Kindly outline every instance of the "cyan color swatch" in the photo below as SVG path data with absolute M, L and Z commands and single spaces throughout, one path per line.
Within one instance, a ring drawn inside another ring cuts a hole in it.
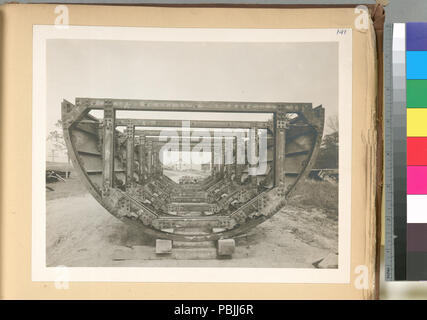
M 427 51 L 407 51 L 406 56 L 407 79 L 415 80 L 422 79 L 427 79 Z

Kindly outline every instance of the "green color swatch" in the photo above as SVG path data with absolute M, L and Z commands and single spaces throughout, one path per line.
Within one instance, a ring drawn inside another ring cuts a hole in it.
M 414 108 L 420 107 L 427 108 L 427 80 L 407 80 L 407 107 L 409 108 L 413 107 Z

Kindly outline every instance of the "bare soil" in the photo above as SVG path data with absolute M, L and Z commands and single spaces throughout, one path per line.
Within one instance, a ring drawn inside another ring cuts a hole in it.
M 116 249 L 131 248 L 135 246 L 144 246 L 153 253 L 155 240 L 141 233 L 139 229 L 125 224 L 116 219 L 93 198 L 75 176 L 71 175 L 67 181 L 48 184 L 55 191 L 46 191 L 47 203 L 47 244 L 47 266 L 92 267 L 110 266 L 173 267 L 185 266 L 198 267 L 271 267 L 316 268 L 325 257 L 337 254 L 338 246 L 338 233 L 337 208 L 332 206 L 328 200 L 324 208 L 319 204 L 301 201 L 317 197 L 307 195 L 313 188 L 320 192 L 318 187 L 337 191 L 337 187 L 327 182 L 310 182 L 297 190 L 286 207 L 270 219 L 253 229 L 248 234 L 236 238 L 237 250 L 244 249 L 245 254 L 232 259 L 222 260 L 178 260 L 166 259 L 158 260 L 146 259 L 117 261 L 113 260 Z

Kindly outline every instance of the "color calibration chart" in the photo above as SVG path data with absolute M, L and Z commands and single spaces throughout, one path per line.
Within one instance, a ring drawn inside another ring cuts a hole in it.
M 386 280 L 427 280 L 427 23 L 408 23 L 404 24 L 393 24 L 385 37 L 385 90 L 386 94 L 385 127 L 386 199 Z M 386 41 L 391 41 L 391 51 L 390 46 Z

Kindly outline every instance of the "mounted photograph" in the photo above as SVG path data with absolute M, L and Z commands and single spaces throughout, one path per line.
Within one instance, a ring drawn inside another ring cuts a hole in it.
M 33 211 L 33 265 L 40 280 L 53 278 L 53 271 L 66 268 L 69 276 L 77 281 L 152 281 L 347 282 L 350 262 L 352 86 L 352 37 L 350 29 L 239 29 L 72 27 L 63 30 L 50 26 L 35 26 L 34 31 L 34 60 L 35 106 L 39 134 L 33 144 L 33 162 L 37 163 L 40 179 L 35 196 L 38 210 Z

